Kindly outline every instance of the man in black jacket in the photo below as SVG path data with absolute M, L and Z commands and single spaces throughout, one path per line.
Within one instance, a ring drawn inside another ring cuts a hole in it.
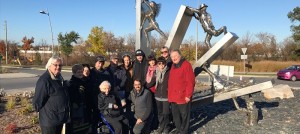
M 48 61 L 46 65 L 46 69 L 47 69 L 45 73 L 41 75 L 36 84 L 35 90 L 35 94 L 33 100 L 33 105 L 36 111 L 39 112 L 39 121 L 42 133 L 45 134 L 61 134 L 63 124 L 67 122 L 69 115 L 69 95 L 67 91 L 67 87 L 61 74 L 62 65 L 62 61 L 60 57 L 51 57 Z
M 145 54 L 141 49 L 137 49 L 139 50 L 136 50 L 135 54 L 136 58 L 133 64 L 133 79 L 139 79 L 143 87 L 144 85 L 145 87 L 146 76 L 148 65 L 147 59 L 145 59 L 146 57 L 145 58 Z
M 119 101 L 120 99 L 121 105 L 123 108 L 126 104 L 125 97 L 125 85 L 127 77 L 126 75 L 126 71 L 125 69 L 118 66 L 119 60 L 118 56 L 116 55 L 112 55 L 110 59 L 110 64 L 107 68 L 107 69 L 110 74 L 110 82 L 112 87 L 112 91 L 116 96 Z

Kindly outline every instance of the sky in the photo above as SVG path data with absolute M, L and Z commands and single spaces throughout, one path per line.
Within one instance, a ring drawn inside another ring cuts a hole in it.
M 89 34 L 91 29 L 96 26 L 103 27 L 105 31 L 114 33 L 116 37 L 124 37 L 129 34 L 134 34 L 136 26 L 136 17 L 135 0 L 0 0 L 0 40 L 5 40 L 6 36 L 5 27 L 5 20 L 7 23 L 7 39 L 21 44 L 21 40 L 25 35 L 28 38 L 35 37 L 35 44 L 38 44 L 45 40 L 47 44 L 51 44 L 51 33 L 48 15 L 38 13 L 42 10 L 48 10 L 52 25 L 54 40 L 54 44 L 57 44 L 57 36 L 60 32 L 64 34 L 73 31 L 77 32 L 83 40 L 87 40 Z M 300 4 L 298 0 L 210 0 L 152 0 L 161 5 L 160 12 L 156 19 L 161 30 L 165 32 L 171 31 L 174 22 L 180 6 L 184 5 L 196 8 L 203 3 L 208 4 L 207 12 L 211 14 L 214 25 L 217 29 L 223 26 L 227 26 L 228 31 L 236 34 L 241 38 L 247 34 L 254 35 L 260 33 L 269 33 L 275 36 L 277 42 L 281 42 L 292 35 L 290 27 L 293 23 L 288 19 L 287 14 Z M 193 18 L 185 35 L 185 40 L 192 38 L 196 40 L 197 30 L 198 32 L 198 40 L 203 41 L 205 37 L 205 33 L 197 20 Z M 211 42 L 215 42 L 221 37 L 213 37 Z M 151 33 L 159 35 L 155 30 Z

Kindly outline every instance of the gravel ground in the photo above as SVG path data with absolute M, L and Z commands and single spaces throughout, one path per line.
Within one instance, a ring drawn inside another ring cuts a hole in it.
M 191 133 L 196 134 L 300 134 L 300 90 L 293 90 L 295 98 L 286 99 L 282 99 L 277 98 L 272 100 L 265 100 L 261 92 L 256 93 L 252 96 L 255 102 L 255 108 L 254 112 L 256 112 L 258 116 L 258 120 L 257 124 L 253 126 L 249 126 L 245 124 L 247 117 L 246 113 L 235 109 L 232 99 L 224 101 L 203 106 L 195 106 L 192 108 L 191 121 Z M 237 100 L 241 108 L 245 108 L 246 104 L 243 97 L 238 97 Z
M 245 123 L 247 119 L 246 113 L 238 110 L 234 107 L 234 103 L 231 99 L 224 101 L 203 106 L 193 106 L 191 117 L 191 127 L 190 129 L 192 134 L 300 134 L 300 90 L 293 90 L 295 98 L 286 99 L 282 99 L 265 100 L 261 92 L 253 94 L 255 108 L 254 112 L 256 112 L 258 116 L 258 124 L 251 126 L 246 125 Z M 17 125 L 17 131 L 14 133 L 20 133 L 24 134 L 39 133 L 39 128 L 38 124 L 31 124 L 31 118 L 34 114 L 33 112 L 28 115 L 20 116 L 19 111 L 21 107 L 16 107 L 16 110 L 8 111 L 4 110 L 4 104 L 0 102 L 0 133 L 3 133 L 6 127 L 9 123 L 13 123 Z M 241 108 L 245 108 L 246 104 L 243 97 L 238 97 L 237 100 Z

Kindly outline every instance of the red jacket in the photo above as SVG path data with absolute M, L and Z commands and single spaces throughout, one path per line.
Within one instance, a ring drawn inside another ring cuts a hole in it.
M 186 104 L 185 97 L 192 99 L 192 97 L 194 90 L 195 82 L 195 78 L 191 64 L 187 61 L 183 59 L 177 64 L 172 64 L 172 65 L 169 76 L 168 87 L 168 101 L 170 102 L 174 102 L 178 104 Z

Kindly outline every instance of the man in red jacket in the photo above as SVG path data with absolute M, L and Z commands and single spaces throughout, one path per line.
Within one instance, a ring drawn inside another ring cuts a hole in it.
M 191 102 L 195 84 L 195 78 L 191 64 L 181 56 L 181 54 L 179 50 L 173 50 L 171 53 L 171 57 L 173 64 L 170 71 L 168 85 L 168 101 L 171 103 L 173 118 L 176 128 L 176 133 L 184 134 L 188 134 L 190 116 Z

